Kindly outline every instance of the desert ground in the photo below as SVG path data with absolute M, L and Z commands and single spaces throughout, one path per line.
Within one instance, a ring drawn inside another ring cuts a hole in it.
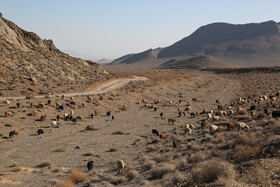
M 73 89 L 67 90 L 68 85 L 60 84 L 56 90 L 52 90 L 52 86 L 45 87 L 46 92 L 55 94 L 36 98 L 10 98 L 21 96 L 20 91 L 24 86 L 15 87 L 11 90 L 2 90 L 2 98 L 0 106 L 0 164 L 0 186 L 165 186 L 280 186 L 280 164 L 279 160 L 280 130 L 280 120 L 272 118 L 272 111 L 280 111 L 279 105 L 280 73 L 255 72 L 242 74 L 217 74 L 192 70 L 135 70 L 110 71 L 115 74 L 121 73 L 120 77 L 95 84 L 91 86 L 71 85 Z M 245 122 L 249 128 L 238 131 L 236 127 L 238 122 Z M 124 169 L 119 172 L 116 162 L 122 159 L 125 164 Z M 87 163 L 93 159 L 93 169 L 88 172 Z M 63 119 L 65 114 L 71 114 L 75 120 Z M 210 132 L 210 125 L 215 125 L 219 128 L 214 132 Z M 191 132 L 183 126 L 192 123 Z M 227 128 L 229 121 L 234 123 L 233 129 Z M 159 132 L 160 137 L 152 133 L 153 128 Z M 44 134 L 37 135 L 38 129 L 43 129 Z M 15 135 L 9 138 L 9 132 L 15 130 Z M 175 119 L 175 124 L 169 124 L 168 119 Z M 131 76 L 138 76 L 143 78 L 132 80 Z M 212 116 L 221 118 L 213 121 Z M 47 119 L 40 120 L 45 114 Z M 211 119 L 207 119 L 212 110 Z M 37 85 L 32 85 L 34 91 Z M 5 100 L 9 96 L 9 103 Z M 205 121 L 205 126 L 200 125 Z M 108 110 L 112 113 L 107 115 Z

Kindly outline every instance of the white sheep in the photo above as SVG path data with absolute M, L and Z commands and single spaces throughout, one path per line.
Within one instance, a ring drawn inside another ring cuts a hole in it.
M 211 134 L 215 133 L 217 131 L 218 127 L 219 126 L 214 125 L 210 125 L 209 128 Z
M 219 116 L 214 116 L 216 115 L 212 116 L 212 120 L 214 121 L 218 121 L 222 118 Z
M 210 110 L 210 114 L 213 114 L 215 112 L 212 110 Z
M 51 126 L 54 127 L 58 127 L 58 123 L 55 121 L 51 121 Z
M 186 124 L 185 127 L 187 128 L 194 129 L 194 125 L 192 124 Z
M 212 117 L 211 113 L 208 113 L 207 115 L 207 119 L 212 119 Z
M 78 120 L 82 121 L 83 119 L 83 117 L 79 115 L 79 116 L 76 117 L 77 122 Z
M 64 121 L 69 115 L 70 114 L 65 113 L 63 117 L 64 117 Z
M 239 132 L 240 128 L 242 130 L 246 130 L 244 129 L 249 130 L 249 126 L 245 123 L 241 122 L 237 122 L 236 125 L 236 126 Z
M 184 133 L 187 134 L 191 134 L 192 133 L 192 129 L 187 126 L 189 124 L 185 125 L 184 129 Z
M 70 97 L 70 100 L 74 101 L 74 97 Z
M 10 105 L 10 101 L 8 100 L 6 100 L 5 103 L 6 105 Z
M 123 160 L 119 160 L 118 162 L 117 160 L 118 173 L 120 173 L 124 171 L 125 164 Z
M 71 117 L 72 116 L 74 115 L 74 111 L 72 109 L 70 112 Z

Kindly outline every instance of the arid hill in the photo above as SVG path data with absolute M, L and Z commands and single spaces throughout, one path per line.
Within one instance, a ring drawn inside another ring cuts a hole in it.
M 226 23 L 214 23 L 200 27 L 195 32 L 170 46 L 163 48 L 159 48 L 155 51 L 151 49 L 137 54 L 126 55 L 118 59 L 111 64 L 119 64 L 132 66 L 134 64 L 138 64 L 142 63 L 145 66 L 155 67 L 155 65 L 159 65 L 170 60 L 179 60 L 201 55 L 211 56 L 242 66 L 280 66 L 280 41 L 279 22 L 271 21 L 261 23 L 239 24 L 235 25 Z M 150 53 L 154 51 L 154 54 Z
M 191 58 L 180 60 L 171 60 L 159 66 L 160 68 L 167 69 L 203 69 L 208 68 L 206 69 L 217 68 L 233 68 L 237 67 L 237 66 L 221 60 L 210 56 L 197 56 Z
M 93 81 L 98 80 L 103 80 L 108 73 L 97 64 L 93 62 L 71 57 L 57 49 L 51 40 L 41 39 L 39 36 L 32 32 L 25 31 L 12 22 L 2 17 L 0 13 L 0 79 L 1 83 L 11 85 L 22 82 L 22 83 L 30 81 L 39 84 L 47 81 L 49 85 L 62 83 L 87 81 L 89 78 Z M 1 88 L 2 90 L 6 88 Z

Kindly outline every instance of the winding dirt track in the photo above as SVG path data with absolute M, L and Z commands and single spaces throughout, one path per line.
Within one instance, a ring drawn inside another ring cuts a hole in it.
M 79 92 L 63 94 L 65 96 L 71 97 L 72 96 L 88 95 L 105 93 L 121 87 L 127 84 L 132 81 L 143 81 L 148 80 L 148 78 L 139 76 L 134 76 L 134 78 L 130 78 L 114 80 L 108 82 L 98 86 L 98 87 L 92 90 L 88 91 Z M 25 99 L 27 98 L 24 96 L 19 97 L 4 97 L 0 98 L 0 102 L 2 100 L 12 99 L 16 100 L 21 99 Z M 63 95 L 61 94 L 51 94 L 53 95 L 48 95 L 48 97 L 55 97 L 58 95 Z M 44 98 L 45 96 L 46 95 L 42 95 L 38 96 L 33 96 L 36 98 Z

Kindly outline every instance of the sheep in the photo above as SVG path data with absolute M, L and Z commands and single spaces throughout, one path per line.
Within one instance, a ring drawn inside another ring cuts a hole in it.
M 92 170 L 93 168 L 93 160 L 92 160 L 87 163 L 87 167 L 88 171 Z
M 210 133 L 213 134 L 218 130 L 218 126 L 212 124 L 212 125 L 209 126 Z
M 237 112 L 239 115 L 243 115 L 247 113 L 247 110 L 243 108 L 239 108 L 238 107 Z
M 70 100 L 73 101 L 74 101 L 74 97 L 70 97 Z
M 18 102 L 16 104 L 17 108 L 20 108 L 21 104 L 22 103 Z
M 14 114 L 13 113 L 12 111 L 5 111 L 5 117 L 10 117 Z
M 159 132 L 155 129 L 153 129 L 152 132 L 154 135 L 159 136 L 160 136 Z
M 249 130 L 249 126 L 245 123 L 241 122 L 237 122 L 236 125 L 237 130 L 239 131 L 240 129 L 245 130 L 245 129 Z
M 34 111 L 33 109 L 32 115 L 35 116 L 36 116 L 38 112 L 39 111 L 35 109 Z
M 70 112 L 71 117 L 72 116 L 74 115 L 74 111 L 72 109 Z
M 216 104 L 222 105 L 220 104 L 222 103 L 218 100 L 216 100 Z
M 64 106 L 62 105 L 60 106 L 59 106 L 55 109 L 58 110 L 61 111 L 59 110 L 64 110 Z
M 101 111 L 95 110 L 95 116 L 97 116 L 100 112 Z
M 218 110 L 223 110 L 222 104 L 221 106 L 220 103 L 217 107 Z
M 38 135 L 44 134 L 44 133 L 43 129 L 38 129 L 37 132 Z
M 232 122 L 227 122 L 226 124 L 228 132 L 229 130 L 230 132 L 230 130 L 235 128 L 235 124 Z
M 42 103 L 41 103 L 37 105 L 37 108 L 44 108 L 46 106 Z
M 109 111 L 107 111 L 106 116 L 111 116 L 111 110 Z
M 63 116 L 64 120 L 68 120 L 70 116 L 68 115 L 70 114 L 65 113 Z
M 36 107 L 35 106 L 35 105 L 32 101 L 30 104 L 31 109 L 32 108 Z
M 58 123 L 55 121 L 51 121 L 51 126 L 54 127 L 58 127 Z
M 160 139 L 165 139 L 169 136 L 166 134 L 160 134 L 159 138 L 160 136 Z
M 266 108 L 265 107 L 264 112 L 267 116 L 269 116 L 270 112 L 268 108 Z
M 184 126 L 184 133 L 187 134 L 191 134 L 192 133 L 192 129 L 188 126 L 188 124 Z
M 61 95 L 61 99 L 64 100 L 65 96 L 63 95 Z
M 178 110 L 178 112 L 182 111 L 182 109 L 180 107 L 176 110 Z
M 195 118 L 196 116 L 197 115 L 193 112 L 190 113 L 192 114 L 190 114 L 192 118 Z
M 160 115 L 161 118 L 163 118 L 163 112 L 161 112 Z
M 256 114 L 256 111 L 254 110 L 253 109 L 250 113 L 251 117 L 254 118 L 255 118 Z
M 186 124 L 185 127 L 192 129 L 194 129 L 194 125 L 192 124 Z
M 92 99 L 88 94 L 87 99 L 88 101 L 92 101 Z
M 40 121 L 45 121 L 47 116 L 48 115 L 43 115 L 40 117 Z
M 52 101 L 49 99 L 47 103 L 49 105 L 51 105 Z
M 175 150 L 178 146 L 177 147 L 177 142 L 175 141 L 173 141 L 173 147 Z
M 173 124 L 174 125 L 176 121 L 175 119 L 170 118 L 168 119 L 169 125 Z
M 186 102 L 186 105 L 184 106 L 190 106 L 191 104 L 191 102 Z
M 62 106 L 63 105 L 59 102 L 57 102 L 55 103 L 56 107 Z
M 212 116 L 209 112 L 207 115 L 207 119 L 212 119 Z
M 276 119 L 278 119 L 279 116 L 280 118 L 280 111 L 273 111 L 272 113 L 272 117 Z
M 11 131 L 9 133 L 9 138 L 12 138 L 15 134 L 16 136 L 16 134 L 15 130 Z
M 215 112 L 212 110 L 210 110 L 210 114 L 213 114 Z
M 212 120 L 214 121 L 218 121 L 222 118 L 219 116 L 214 116 L 216 115 L 212 116 Z
M 105 97 L 101 95 L 99 98 L 99 100 L 103 100 L 104 98 Z
M 187 106 L 189 107 L 186 107 L 184 111 L 188 111 L 192 110 L 191 106 Z
M 126 111 L 127 110 L 127 106 L 125 104 L 121 109 L 121 110 Z
M 119 174 L 123 172 L 124 170 L 125 164 L 123 160 L 119 160 L 118 162 L 117 160 L 118 174 Z
M 229 115 L 234 114 L 234 110 L 229 110 Z
M 8 100 L 7 99 L 4 103 L 7 105 L 10 105 L 10 101 Z

